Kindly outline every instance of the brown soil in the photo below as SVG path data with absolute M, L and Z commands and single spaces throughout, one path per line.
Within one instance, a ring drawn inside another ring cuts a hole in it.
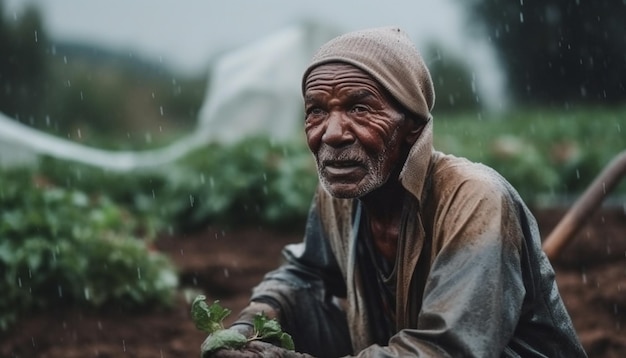
M 192 297 L 201 292 L 207 295 L 209 300 L 219 299 L 222 305 L 236 312 L 247 303 L 251 287 L 261 279 L 264 273 L 278 265 L 280 249 L 287 243 L 299 241 L 301 233 L 284 233 L 260 229 L 211 229 L 192 235 L 160 238 L 157 243 L 157 248 L 168 254 L 180 268 L 182 291 L 174 309 L 154 312 L 89 312 L 68 308 L 24 318 L 0 341 L 0 357 L 64 357 L 198 357 L 200 345 L 205 335 L 195 329 L 189 315 L 188 297 Z M 560 289 L 581 340 L 590 357 L 626 357 L 626 336 L 621 328 L 626 326 L 626 216 L 621 208 L 600 210 L 593 216 L 554 264 Z M 547 236 L 563 215 L 563 210 L 542 210 L 535 212 L 543 237 Z

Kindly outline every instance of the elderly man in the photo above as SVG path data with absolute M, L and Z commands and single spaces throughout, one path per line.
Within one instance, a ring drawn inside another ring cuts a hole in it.
M 320 357 L 352 355 L 367 357 L 585 357 L 557 289 L 552 268 L 541 249 L 539 233 L 534 218 L 511 185 L 491 168 L 433 150 L 433 84 L 426 65 L 406 34 L 399 29 L 386 27 L 359 31 L 337 37 L 320 48 L 303 75 L 302 85 L 305 107 L 305 128 L 307 143 L 316 160 L 320 183 L 311 207 L 303 243 L 284 248 L 285 264 L 272 272 L 255 288 L 250 303 L 231 328 L 250 336 L 252 316 L 261 311 L 278 320 L 293 337 L 297 351 Z M 242 350 L 218 350 L 213 356 L 230 357 L 276 356 L 301 356 L 264 343 L 254 342 Z

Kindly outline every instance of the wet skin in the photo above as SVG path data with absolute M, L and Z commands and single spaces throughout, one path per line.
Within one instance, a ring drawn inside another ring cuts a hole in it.
M 339 198 L 361 198 L 368 216 L 373 237 L 380 252 L 392 262 L 395 257 L 395 245 L 397 241 L 400 215 L 404 190 L 397 178 L 411 146 L 419 136 L 423 125 L 408 117 L 381 85 L 362 70 L 348 64 L 332 63 L 316 67 L 308 76 L 305 83 L 305 131 L 308 146 L 315 158 L 321 183 L 330 194 Z

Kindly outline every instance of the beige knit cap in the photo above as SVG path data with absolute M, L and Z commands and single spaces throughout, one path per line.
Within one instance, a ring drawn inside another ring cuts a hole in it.
M 404 107 L 425 120 L 430 120 L 435 97 L 433 85 L 429 71 L 417 49 L 404 31 L 396 27 L 381 27 L 347 33 L 333 39 L 323 45 L 313 57 L 302 78 L 302 88 L 303 94 L 308 75 L 315 67 L 332 62 L 343 62 L 356 66 L 370 75 L 389 91 L 392 96 Z

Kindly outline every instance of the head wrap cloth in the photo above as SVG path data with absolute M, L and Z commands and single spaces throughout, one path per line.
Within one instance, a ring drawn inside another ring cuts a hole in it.
M 304 93 L 307 77 L 314 68 L 324 64 L 339 62 L 350 64 L 366 72 L 382 85 L 403 107 L 424 120 L 430 120 L 435 97 L 433 85 L 429 71 L 420 54 L 406 33 L 397 27 L 382 27 L 351 32 L 339 36 L 331 40 L 322 46 L 313 57 L 302 78 L 302 89 Z

